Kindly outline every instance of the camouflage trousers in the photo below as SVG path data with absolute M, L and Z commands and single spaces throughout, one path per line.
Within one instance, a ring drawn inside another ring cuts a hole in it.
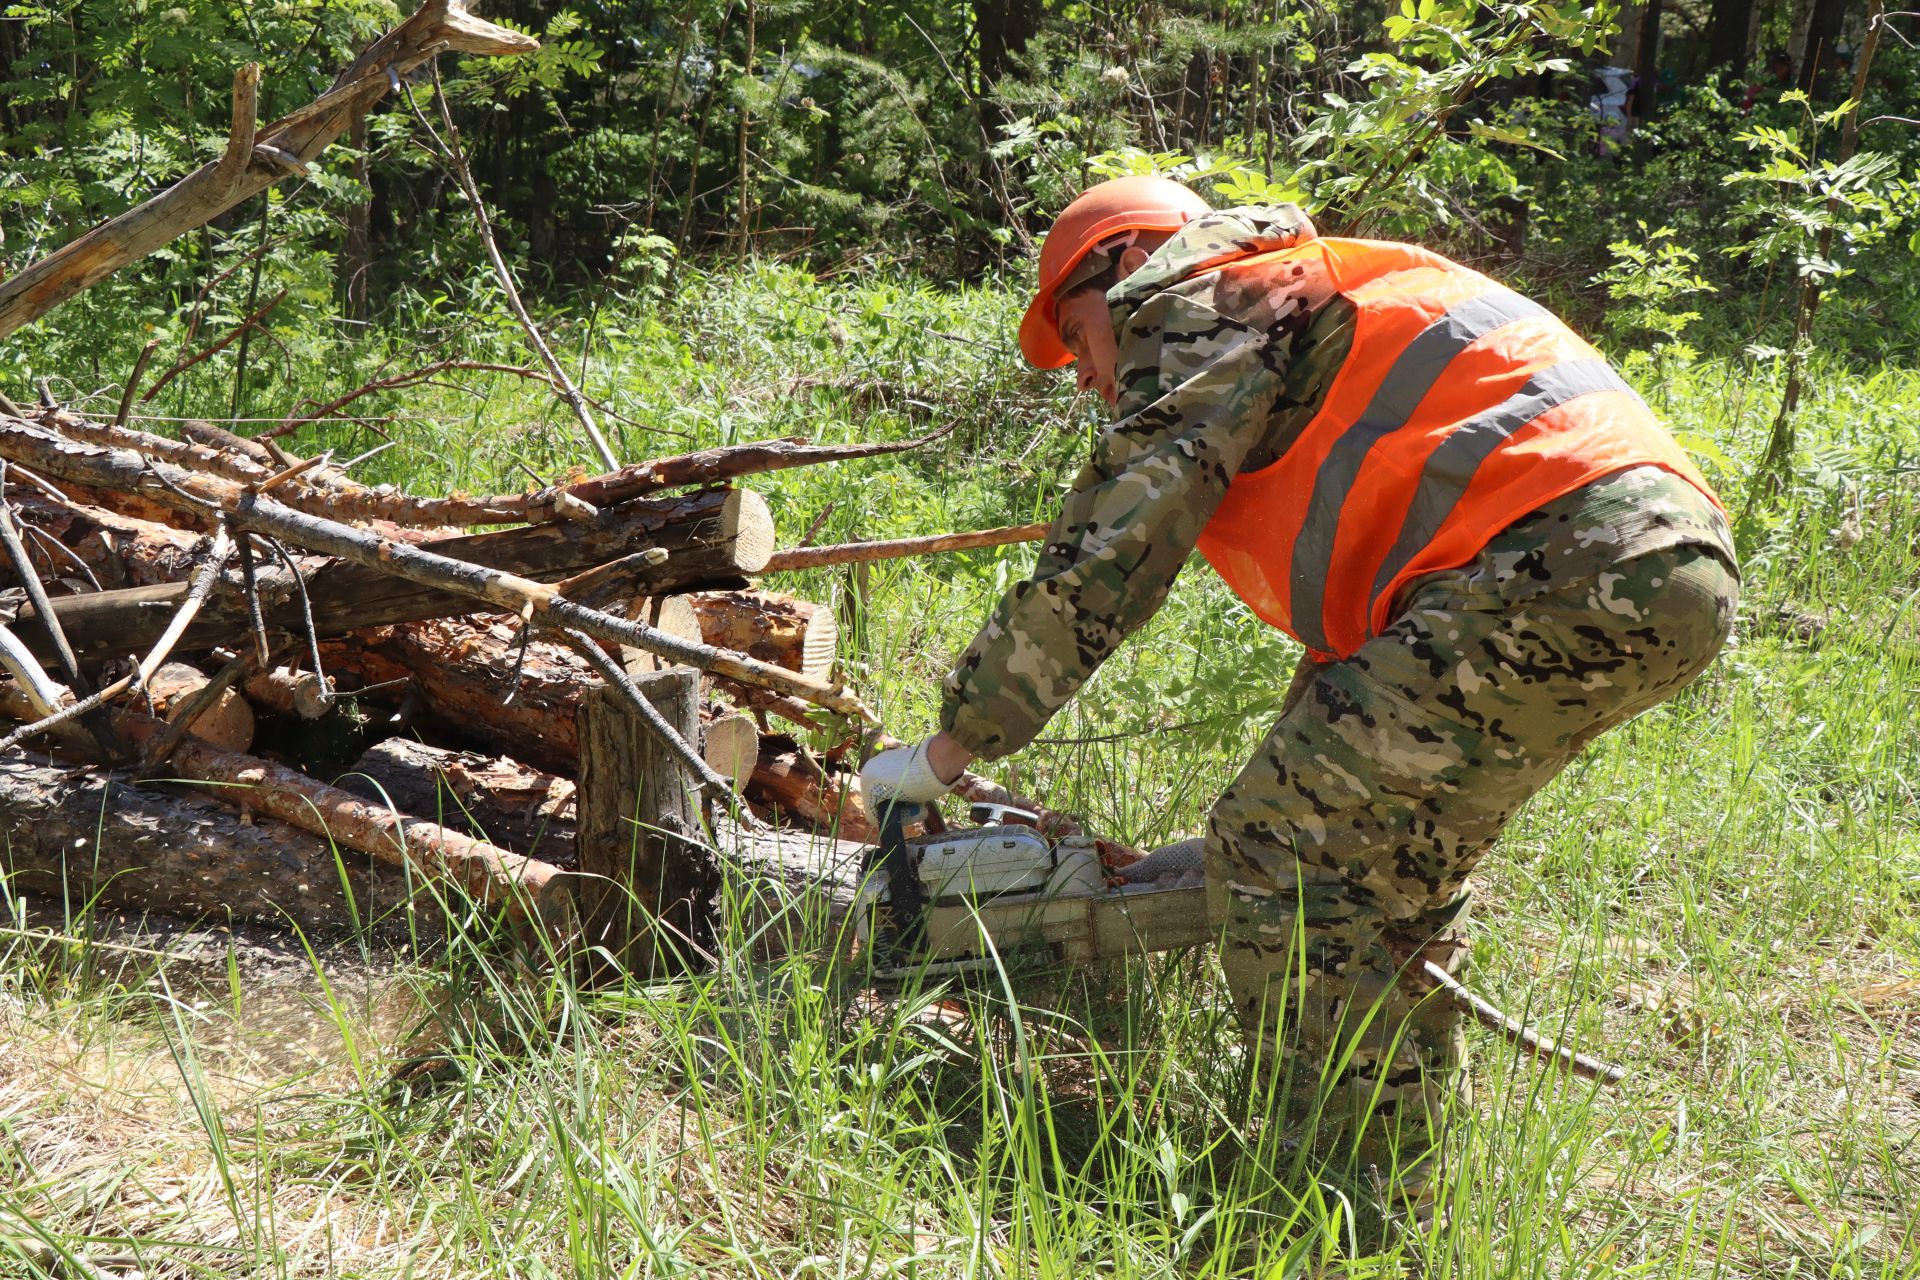
M 1206 851 L 1209 906 L 1216 927 L 1224 926 L 1222 968 L 1243 1023 L 1277 1069 L 1275 1108 L 1317 1150 L 1355 1175 L 1399 1169 L 1400 1192 L 1418 1204 L 1446 1108 L 1463 1090 L 1463 1017 L 1420 971 L 1419 959 L 1461 972 L 1470 874 L 1513 814 L 1597 736 L 1674 694 L 1710 664 L 1731 627 L 1739 583 L 1724 558 L 1705 545 L 1680 545 L 1630 558 L 1595 576 L 1546 588 L 1521 576 L 1502 584 L 1491 548 L 1477 563 L 1414 583 L 1394 624 L 1345 662 L 1303 665 L 1272 734 L 1212 809 Z

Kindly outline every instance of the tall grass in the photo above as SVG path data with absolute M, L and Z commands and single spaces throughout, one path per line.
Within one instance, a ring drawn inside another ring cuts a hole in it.
M 1475 1035 L 1473 1106 L 1454 1129 L 1440 1225 L 1363 1259 L 1343 1192 L 1267 1114 L 1286 1079 L 1249 1060 L 1204 950 L 1068 974 L 1009 965 L 964 981 L 871 991 L 816 902 L 781 903 L 779 928 L 802 942 L 768 960 L 766 909 L 730 911 L 714 969 L 673 982 L 583 985 L 465 917 L 429 949 L 393 956 L 363 941 L 263 956 L 259 940 L 147 939 L 98 912 L 15 909 L 0 946 L 0 1276 L 76 1274 L 355 1276 L 1257 1276 L 1920 1277 L 1920 371 L 1851 369 L 1831 360 L 1804 409 L 1810 451 L 1782 510 L 1747 526 L 1747 592 L 1734 644 L 1698 685 L 1600 742 L 1519 817 L 1480 875 L 1472 981 L 1503 1006 L 1631 1068 L 1617 1090 L 1545 1074 L 1500 1040 Z M 1093 411 L 1015 362 L 1007 335 L 1019 300 L 991 290 L 945 294 L 896 282 L 827 282 L 773 269 L 701 283 L 669 310 L 603 313 L 585 381 L 626 416 L 625 455 L 767 435 L 894 437 L 951 421 L 954 433 L 915 455 L 768 478 L 763 487 L 788 538 L 828 508 L 820 539 L 884 536 L 1035 518 L 1071 471 Z M 1190 831 L 1267 724 L 1293 654 L 1198 569 L 1020 764 L 1021 782 L 1116 837 L 1145 843 Z M 903 736 L 931 726 L 939 675 L 1031 551 L 1014 549 L 809 576 L 795 586 L 851 617 L 847 667 Z M 530 387 L 504 379 L 375 403 L 404 444 L 374 464 L 421 490 L 519 485 L 517 462 L 548 476 L 588 456 Z M 1776 389 L 1736 363 L 1672 368 L 1661 398 L 1736 506 Z M 351 387 L 375 356 L 313 337 L 332 387 Z M 214 363 L 170 409 L 184 415 L 220 404 L 229 385 Z M 297 445 L 358 444 L 350 428 L 326 427 Z M 1311 1087 L 1319 1064 L 1294 1064 L 1294 1087 Z

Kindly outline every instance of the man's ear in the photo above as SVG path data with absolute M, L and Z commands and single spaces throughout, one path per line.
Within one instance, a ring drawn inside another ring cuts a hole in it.
M 1151 257 L 1151 251 L 1137 245 L 1130 245 L 1121 253 L 1118 264 L 1119 274 L 1123 279 L 1138 271 Z

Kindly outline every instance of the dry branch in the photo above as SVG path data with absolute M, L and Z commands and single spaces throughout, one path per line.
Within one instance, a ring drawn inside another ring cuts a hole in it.
M 1041 523 L 979 531 L 794 549 L 774 554 L 764 569 L 769 573 L 875 561 L 961 550 L 992 547 L 1043 540 L 1051 526 Z
M 578 630 L 597 640 L 642 649 L 702 671 L 796 696 L 870 723 L 875 716 L 855 695 L 770 665 L 665 634 L 641 624 L 580 606 L 552 588 L 521 576 L 460 561 L 287 507 L 232 482 L 145 459 L 131 451 L 82 446 L 17 418 L 0 416 L 0 454 L 44 474 L 95 486 L 135 490 L 164 502 L 221 511 L 235 527 L 276 537 L 303 548 L 328 554 L 431 588 L 453 592 L 506 609 L 546 628 Z
M 655 499 L 611 508 L 585 523 L 549 524 L 432 541 L 424 549 L 458 560 L 479 562 L 540 579 L 564 578 L 627 555 L 639 547 L 667 553 L 664 562 L 631 561 L 623 567 L 617 589 L 625 597 L 655 595 L 738 581 L 764 564 L 772 544 L 773 524 L 764 500 L 749 490 L 713 490 L 677 499 Z M 470 596 L 425 588 L 364 565 L 336 561 L 319 566 L 307 579 L 314 623 L 321 636 L 473 611 Z M 54 607 L 74 647 L 82 657 L 114 656 L 153 637 L 183 592 L 177 582 L 55 600 Z M 237 642 L 253 628 L 241 587 L 229 583 L 183 641 L 190 648 Z M 265 621 L 272 631 L 303 632 L 305 622 L 287 574 L 262 574 Z M 156 533 L 144 542 L 170 568 L 179 564 Z M 127 565 L 130 576 L 161 577 L 162 565 Z
M 538 49 L 536 40 L 470 16 L 461 0 L 428 0 L 409 18 L 370 46 L 320 98 L 261 129 L 255 129 L 258 64 L 243 65 L 234 77 L 232 123 L 224 154 L 130 211 L 100 225 L 0 285 L 0 338 L 45 314 L 75 294 L 300 170 L 388 92 L 390 85 L 446 50 L 502 57 Z
M 751 442 L 651 460 L 602 475 L 520 494 L 434 498 L 409 495 L 387 486 L 367 487 L 336 473 L 302 479 L 312 482 L 285 486 L 279 497 L 286 505 L 339 520 L 385 520 L 404 527 L 438 527 L 582 519 L 602 508 L 673 489 L 715 485 L 754 474 L 887 455 L 916 448 L 938 437 L 931 435 L 904 441 L 814 446 L 797 437 Z M 180 441 L 88 420 L 56 409 L 25 417 L 72 439 L 109 448 L 125 448 L 190 470 L 201 471 L 243 484 L 262 482 L 283 464 L 199 441 Z

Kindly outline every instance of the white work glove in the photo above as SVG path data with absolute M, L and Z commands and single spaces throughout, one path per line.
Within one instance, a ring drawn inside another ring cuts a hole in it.
M 863 804 L 870 819 L 879 822 L 888 803 L 898 802 L 922 804 L 931 802 L 950 792 L 951 784 L 939 780 L 928 758 L 928 742 L 924 740 L 912 746 L 893 748 L 879 752 L 862 767 L 860 774 Z

